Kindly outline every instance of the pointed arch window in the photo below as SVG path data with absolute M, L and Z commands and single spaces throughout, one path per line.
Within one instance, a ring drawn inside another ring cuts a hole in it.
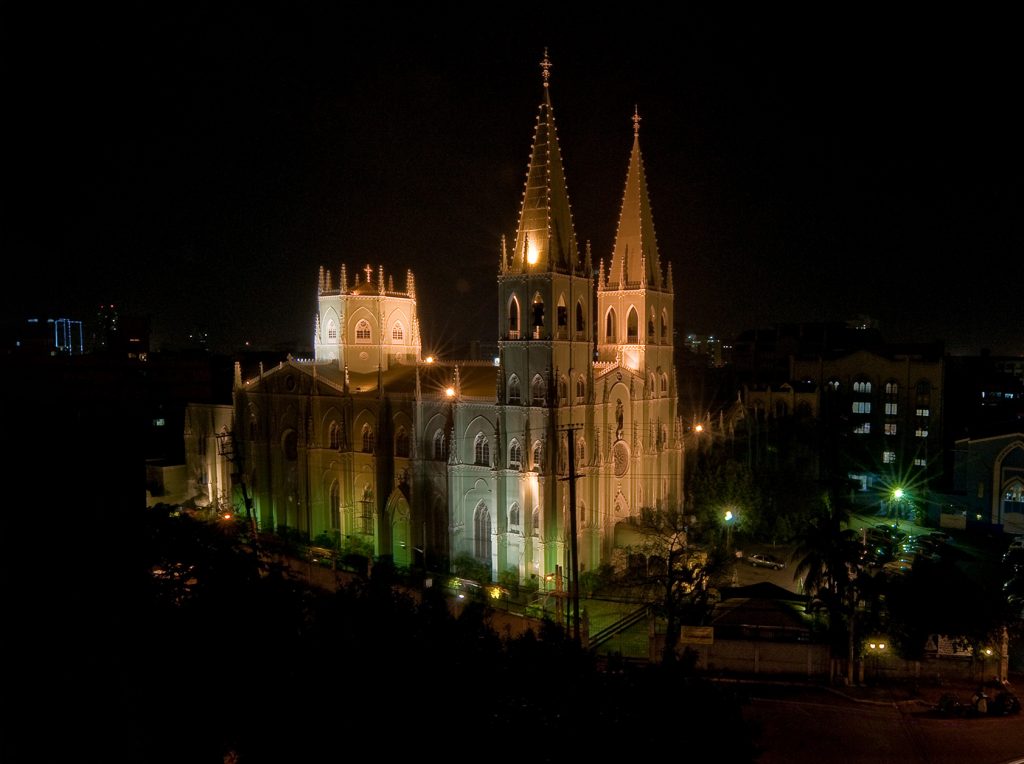
M 519 529 L 521 521 L 521 515 L 518 503 L 513 503 L 509 509 L 508 518 L 508 524 L 511 529 Z
M 359 503 L 359 528 L 362 533 L 369 535 L 373 533 L 374 510 L 374 497 L 373 490 L 367 486 L 363 490 L 362 498 Z
M 375 436 L 372 428 L 368 425 L 364 424 L 361 431 L 362 439 L 362 451 L 365 453 L 374 453 L 375 447 Z
M 509 301 L 508 310 L 508 330 L 510 339 L 518 339 L 520 335 L 520 317 L 519 304 L 517 299 L 514 297 Z
M 535 441 L 532 450 L 532 469 L 540 471 L 542 464 L 542 445 L 540 441 Z
M 582 374 L 577 377 L 576 384 L 576 398 L 578 403 L 583 403 L 585 400 L 586 387 L 583 375 Z
M 544 303 L 539 293 L 534 298 L 532 306 L 533 312 L 532 324 L 533 328 L 533 335 L 534 339 L 540 339 L 542 335 L 542 331 L 544 324 Z
M 337 422 L 332 421 L 329 430 L 329 448 L 337 451 L 340 447 L 340 428 Z
M 544 379 L 539 375 L 536 375 L 533 379 L 531 386 L 531 401 L 533 406 L 543 406 L 546 400 Z
M 395 437 L 395 454 L 397 457 L 408 458 L 410 450 L 410 443 L 409 436 L 404 427 L 399 427 Z
M 539 513 L 539 507 L 534 507 L 531 514 L 531 527 L 530 532 L 533 537 L 539 537 L 540 518 Z
M 509 380 L 507 397 L 509 405 L 521 405 L 521 387 L 518 375 L 512 374 Z
M 616 334 L 616 318 L 614 309 L 609 309 L 609 310 L 606 316 L 605 337 L 606 343 L 614 343 L 617 341 Z
M 662 342 L 666 342 L 668 338 L 668 327 L 667 312 L 662 311 L 661 318 L 661 329 L 660 333 Z
M 648 321 L 647 328 L 647 334 L 649 342 L 654 342 L 656 338 L 655 329 L 655 315 L 652 307 Z
M 521 469 L 522 465 L 522 449 L 517 440 L 513 440 L 509 450 L 509 468 L 517 470 Z
M 362 318 L 356 325 L 355 332 L 356 344 L 369 344 L 371 340 L 371 330 L 369 322 Z
M 339 482 L 336 480 L 331 483 L 330 490 L 329 509 L 330 517 L 329 522 L 331 530 L 339 530 L 341 527 L 341 512 L 340 491 Z
M 438 428 L 435 432 L 433 439 L 433 459 L 439 461 L 446 461 L 448 456 L 445 438 L 442 430 Z
M 474 442 L 474 464 L 484 466 L 490 466 L 490 462 L 489 443 L 488 439 L 484 433 L 478 433 Z
M 392 339 L 394 343 L 401 343 L 404 338 L 404 332 L 402 324 L 400 322 L 396 322 L 393 326 L 392 331 Z
M 329 319 L 327 323 L 327 338 L 330 340 L 336 340 L 338 335 L 337 330 L 337 326 L 333 319 Z
M 627 343 L 634 344 L 638 342 L 638 315 L 635 308 L 631 307 L 627 315 Z
M 575 329 L 576 339 L 583 339 L 585 334 L 585 322 L 582 302 L 577 302 L 575 313 Z
M 586 441 L 582 438 L 576 439 L 576 452 L 575 454 L 577 467 L 581 466 L 585 463 L 586 455 Z
M 564 375 L 559 377 L 558 384 L 558 396 L 560 404 L 568 401 L 568 380 Z
M 661 373 L 661 380 L 660 384 L 661 392 L 664 394 L 668 392 L 668 377 L 667 373 Z
M 476 507 L 474 513 L 474 558 L 489 565 L 491 556 L 491 521 L 488 508 L 482 500 Z
M 568 315 L 567 306 L 565 305 L 564 298 L 560 296 L 557 308 L 556 314 L 557 328 L 560 336 L 567 332 L 568 328 Z

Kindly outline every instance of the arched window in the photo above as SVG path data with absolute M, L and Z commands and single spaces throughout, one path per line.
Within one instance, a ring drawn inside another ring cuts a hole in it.
M 330 340 L 337 340 L 337 326 L 333 319 L 329 319 L 327 323 L 327 338 Z
M 521 389 L 519 378 L 514 374 L 509 378 L 508 391 L 508 403 L 512 405 L 521 405 Z
M 575 317 L 575 325 L 576 339 L 583 339 L 585 332 L 585 322 L 582 302 L 578 302 L 576 306 Z
M 560 296 L 559 299 L 556 312 L 556 316 L 557 328 L 560 335 L 564 335 L 568 328 L 568 312 L 564 301 L 564 297 Z
M 508 330 L 510 339 L 518 339 L 520 335 L 520 317 L 518 300 L 514 297 L 509 301 L 508 312 Z
M 661 391 L 664 395 L 668 390 L 668 376 L 666 373 L 662 373 L 661 378 Z
M 585 400 L 585 382 L 582 374 L 577 377 L 576 384 L 576 397 L 578 403 L 583 403 Z
M 853 381 L 853 393 L 871 393 L 872 386 L 870 381 L 863 380 Z
M 662 425 L 661 430 L 661 447 L 664 448 L 668 445 L 668 430 L 667 425 Z
M 340 428 L 337 422 L 332 421 L 329 430 L 329 448 L 336 450 L 340 448 Z
M 617 341 L 616 336 L 616 322 L 615 311 L 610 308 L 606 316 L 605 339 L 606 343 L 614 343 Z
M 558 394 L 559 402 L 562 403 L 567 402 L 568 398 L 568 379 L 564 376 L 560 376 L 558 382 Z
M 368 344 L 371 340 L 371 331 L 370 324 L 364 318 L 356 324 L 355 333 L 356 343 L 361 344 Z
M 475 439 L 474 446 L 474 460 L 476 465 L 490 466 L 489 443 L 488 438 L 482 433 L 478 433 Z
M 586 453 L 586 447 L 584 438 L 579 438 L 576 442 L 576 452 L 575 454 L 577 466 L 581 466 L 585 463 Z
M 513 440 L 509 450 L 509 468 L 518 470 L 521 469 L 522 463 L 522 449 L 518 441 Z
M 362 451 L 365 453 L 373 453 L 375 448 L 375 437 L 372 428 L 368 425 L 364 424 L 362 430 Z
M 667 341 L 668 337 L 668 328 L 667 312 L 663 311 L 661 315 L 661 338 L 662 342 Z
M 285 458 L 289 461 L 297 461 L 297 434 L 295 430 L 290 429 L 284 433 L 282 440 L 282 448 Z
M 367 485 L 363 491 L 362 498 L 359 502 L 359 530 L 364 534 L 368 535 L 373 533 L 374 510 L 374 497 L 373 490 Z
M 444 434 L 442 430 L 438 429 L 435 433 L 433 439 L 433 458 L 438 461 L 447 461 L 447 452 Z
M 401 343 L 404 337 L 404 333 L 403 328 L 400 322 L 396 322 L 393 327 L 392 332 L 392 339 L 394 343 Z
M 409 456 L 410 444 L 409 437 L 404 427 L 399 427 L 395 437 L 395 456 L 406 458 Z
M 533 335 L 535 339 L 539 339 L 542 335 L 542 331 L 544 324 L 544 303 L 539 293 L 535 295 L 532 306 L 533 312 L 532 327 L 533 325 Z
M 655 315 L 652 307 L 648 321 L 647 330 L 648 337 L 648 341 L 652 342 L 656 339 L 655 328 Z
M 518 503 L 513 503 L 509 510 L 508 517 L 508 523 L 509 527 L 518 529 L 520 525 L 520 509 Z
M 339 482 L 336 480 L 332 482 L 330 489 L 329 510 L 330 515 L 329 524 L 331 529 L 336 530 L 341 529 L 341 512 L 340 491 Z
M 535 441 L 532 450 L 532 468 L 536 470 L 540 469 L 542 465 L 542 445 L 540 441 Z
M 491 551 L 491 522 L 489 512 L 485 503 L 481 501 L 476 507 L 474 513 L 474 556 L 480 561 L 490 565 Z
M 638 342 L 638 316 L 635 308 L 630 307 L 627 317 L 627 343 L 634 344 Z
M 534 507 L 531 514 L 531 527 L 530 531 L 532 536 L 537 537 L 539 536 L 539 528 L 540 524 L 539 513 L 539 507 Z
M 537 406 L 543 406 L 546 400 L 544 379 L 540 375 L 536 375 L 533 379 L 531 386 L 532 405 Z
M 885 384 L 885 394 L 888 396 L 894 396 L 898 394 L 899 386 L 897 382 L 893 381 L 890 381 Z

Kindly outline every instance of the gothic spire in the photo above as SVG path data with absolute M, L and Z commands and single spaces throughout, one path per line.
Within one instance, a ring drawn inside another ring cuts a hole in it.
M 546 51 L 541 64 L 544 91 L 537 118 L 515 244 L 512 250 L 511 270 L 520 272 L 526 270 L 575 272 L 581 267 L 551 101 L 549 84 L 551 64 Z
M 651 209 L 647 188 L 643 162 L 639 145 L 639 126 L 641 119 L 636 108 L 632 118 L 634 136 L 624 195 L 610 269 L 611 273 L 624 272 L 627 284 L 639 284 L 643 281 L 659 290 L 663 288 L 663 283 Z M 626 258 L 626 252 L 632 253 L 633 257 Z

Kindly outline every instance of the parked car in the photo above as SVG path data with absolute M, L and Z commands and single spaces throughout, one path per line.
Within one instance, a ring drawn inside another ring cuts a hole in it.
M 782 560 L 770 554 L 751 554 L 744 557 L 747 563 L 754 567 L 766 567 L 778 570 L 785 568 L 785 562 Z

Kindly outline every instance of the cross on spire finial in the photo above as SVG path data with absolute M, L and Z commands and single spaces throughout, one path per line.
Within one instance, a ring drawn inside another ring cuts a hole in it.
M 635 104 L 634 114 L 632 118 L 634 129 L 634 137 L 638 137 L 639 129 L 639 125 L 642 118 L 638 115 L 638 108 Z
M 373 270 L 371 265 L 367 264 L 365 268 L 363 269 L 366 273 L 366 279 L 368 284 L 371 283 L 372 272 Z
M 552 64 L 548 56 L 548 51 L 546 46 L 544 52 L 544 56 L 540 64 L 542 71 L 543 85 L 546 89 L 549 85 L 550 71 Z

